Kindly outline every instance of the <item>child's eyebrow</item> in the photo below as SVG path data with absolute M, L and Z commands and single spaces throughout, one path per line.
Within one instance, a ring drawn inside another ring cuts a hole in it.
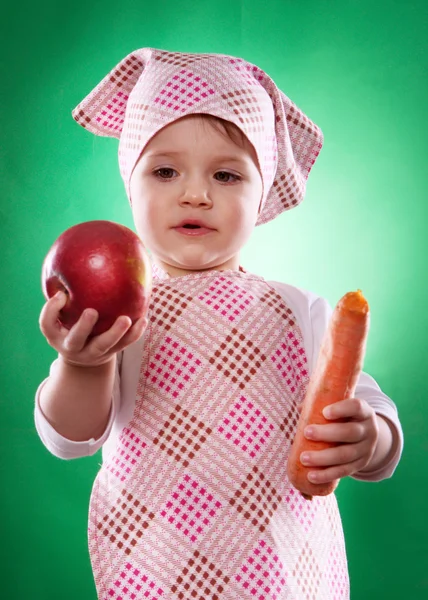
M 149 158 L 170 157 L 175 157 L 180 155 L 182 153 L 171 151 L 167 152 L 161 151 L 155 152 L 157 151 L 153 151 L 146 154 L 146 157 Z
M 183 155 L 183 153 L 178 151 L 154 151 L 146 154 L 146 158 L 152 159 L 155 158 L 157 159 L 162 158 L 175 158 Z M 245 164 L 247 161 L 243 158 L 235 156 L 225 155 L 217 155 L 212 158 L 213 162 L 221 161 L 238 163 L 239 164 Z

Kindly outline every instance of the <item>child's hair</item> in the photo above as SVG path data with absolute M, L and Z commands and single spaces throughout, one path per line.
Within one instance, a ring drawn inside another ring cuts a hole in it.
M 237 146 L 244 149 L 250 145 L 252 145 L 241 129 L 231 122 L 213 115 L 201 113 L 194 115 L 200 117 L 202 122 L 209 125 L 218 132 L 232 141 Z
M 189 117 L 198 118 L 200 122 L 203 126 L 207 125 L 209 126 L 224 137 L 231 140 L 236 146 L 247 151 L 251 149 L 259 171 L 260 171 L 260 167 L 256 152 L 253 145 L 243 131 L 238 126 L 231 122 L 220 117 L 206 113 L 196 113 L 186 116 Z

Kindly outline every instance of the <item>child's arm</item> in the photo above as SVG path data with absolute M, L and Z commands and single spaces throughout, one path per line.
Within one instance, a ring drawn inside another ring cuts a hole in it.
M 326 441 L 338 441 L 342 444 L 334 450 L 333 454 L 326 450 L 310 453 L 308 465 L 324 468 L 322 482 L 330 481 L 346 475 L 365 481 L 379 481 L 392 476 L 399 461 L 403 450 L 403 433 L 396 406 L 393 402 L 380 388 L 375 380 L 367 373 L 361 372 L 355 393 L 356 398 L 349 402 L 335 404 L 335 410 L 341 411 L 341 416 L 349 421 L 348 423 L 333 423 L 314 427 L 314 439 L 323 439 L 327 436 Z M 278 282 L 269 282 L 291 308 L 301 329 L 308 362 L 308 370 L 310 374 L 316 363 L 322 338 L 332 313 L 332 309 L 326 300 L 308 291 Z
M 40 327 L 49 344 L 59 352 L 59 358 L 52 373 L 39 393 L 40 408 L 47 420 L 60 435 L 72 441 L 82 441 L 90 439 L 98 439 L 104 431 L 109 419 L 116 364 L 116 354 L 141 336 L 148 323 L 144 317 L 131 326 L 130 318 L 121 316 L 107 332 L 88 340 L 89 335 L 98 317 L 97 312 L 89 308 L 69 332 L 58 323 L 58 313 L 67 301 L 64 293 L 59 293 L 48 301 L 43 308 L 40 317 Z
M 311 426 L 313 435 L 310 439 L 339 443 L 338 447 L 309 453 L 307 465 L 322 468 L 317 473 L 318 480 L 311 481 L 323 483 L 347 476 L 366 481 L 379 481 L 392 475 L 400 459 L 403 447 L 403 434 L 396 407 L 390 398 L 385 395 L 371 376 L 364 372 L 360 374 L 355 393 L 355 398 L 346 399 L 333 405 L 331 416 L 324 416 L 332 421 L 327 425 Z M 324 299 L 319 298 L 311 305 L 312 341 L 312 351 L 311 368 L 315 365 L 322 337 L 332 313 L 332 309 Z M 347 422 L 337 422 L 339 418 Z
M 99 366 L 91 367 L 82 367 L 69 364 L 60 356 L 52 373 L 41 390 L 39 400 L 41 410 L 47 420 L 59 434 L 71 441 L 83 441 L 91 439 L 98 439 L 104 431 L 109 419 L 115 370 L 115 356 L 108 362 Z

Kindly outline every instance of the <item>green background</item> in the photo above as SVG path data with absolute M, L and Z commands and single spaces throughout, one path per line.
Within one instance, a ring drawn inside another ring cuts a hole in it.
M 41 263 L 52 242 L 64 229 L 80 221 L 99 218 L 110 219 L 132 226 L 131 216 L 117 166 L 117 141 L 93 136 L 75 124 L 69 112 L 129 51 L 146 46 L 190 52 L 217 52 L 241 56 L 265 69 L 279 85 L 323 130 L 326 144 L 309 178 L 307 196 L 302 206 L 259 228 L 243 253 L 242 264 L 250 271 L 311 290 L 335 303 L 348 289 L 361 288 L 371 304 L 372 321 L 365 366 L 398 407 L 405 434 L 405 452 L 393 478 L 376 484 L 344 480 L 338 490 L 349 556 L 352 600 L 428 598 L 428 522 L 426 511 L 428 489 L 427 363 L 426 263 L 427 195 L 427 2 L 376 1 L 190 0 L 117 1 L 61 3 L 56 0 L 33 2 L 26 0 L 3 6 L 1 24 L 2 111 L 2 178 L 0 216 L 1 347 L 0 520 L 2 597 L 6 599 L 96 600 L 86 543 L 87 501 L 102 456 L 65 462 L 51 456 L 36 435 L 33 418 L 34 394 L 55 355 L 38 330 L 38 318 L 43 302 L 40 286 Z

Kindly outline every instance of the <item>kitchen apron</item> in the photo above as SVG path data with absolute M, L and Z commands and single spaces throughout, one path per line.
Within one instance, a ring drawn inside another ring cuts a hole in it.
M 348 570 L 342 527 L 335 494 L 306 501 L 289 483 L 286 470 L 289 449 L 296 430 L 299 403 L 303 400 L 309 377 L 301 330 L 285 300 L 261 277 L 245 271 L 203 271 L 175 278 L 154 277 L 147 329 L 133 416 L 120 435 L 115 450 L 108 454 L 94 482 L 89 509 L 88 542 L 98 597 L 102 600 L 344 600 L 349 598 Z

